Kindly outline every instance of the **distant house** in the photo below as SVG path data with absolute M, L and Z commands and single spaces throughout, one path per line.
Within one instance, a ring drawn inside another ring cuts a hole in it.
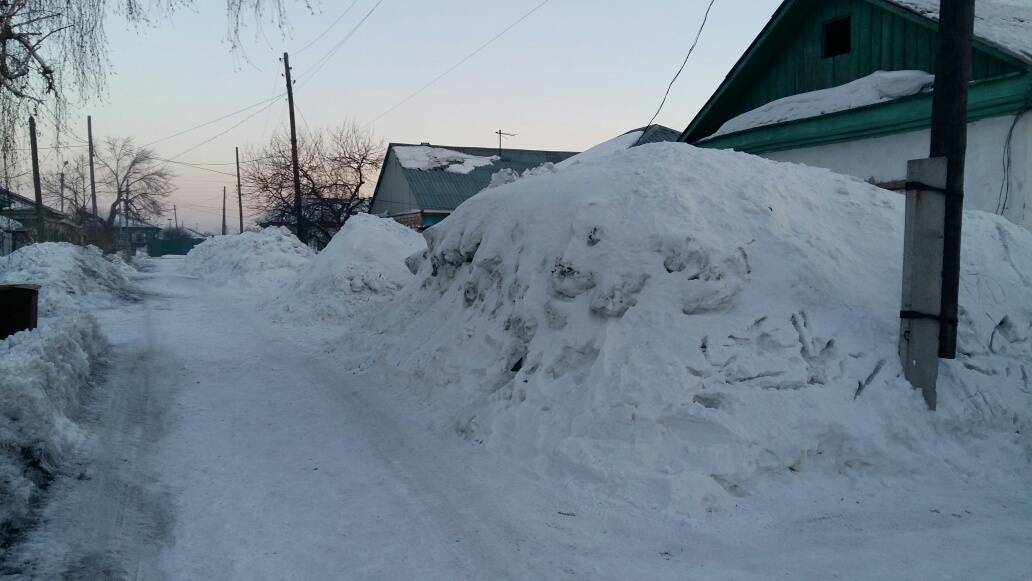
M 680 140 L 704 147 L 734 149 L 774 159 L 822 167 L 895 189 L 903 188 L 907 160 L 928 157 L 933 79 L 938 43 L 938 0 L 786 0 L 683 134 Z M 969 109 L 969 139 L 965 207 L 1001 214 L 1016 223 L 1032 228 L 1032 115 L 1026 114 L 1032 106 L 1032 4 L 998 0 L 979 0 L 976 4 L 975 46 Z
M 3 245 L 11 251 L 38 241 L 38 216 L 35 200 L 15 193 L 0 187 L 0 218 L 3 218 L 4 241 Z M 45 205 L 42 212 L 44 229 L 44 237 L 42 241 L 82 244 L 85 239 L 84 231 L 73 217 Z
M 422 230 L 443 220 L 463 202 L 488 186 L 494 173 L 504 170 L 511 170 L 519 173 L 549 163 L 559 163 L 574 155 L 575 152 L 545 151 L 468 147 L 438 146 L 427 143 L 419 145 L 391 143 L 388 148 L 370 206 L 370 214 L 392 218 L 414 229 Z

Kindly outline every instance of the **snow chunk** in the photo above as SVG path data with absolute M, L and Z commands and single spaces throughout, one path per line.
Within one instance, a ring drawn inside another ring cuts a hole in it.
M 391 370 L 388 381 L 409 392 L 434 422 L 558 478 L 572 478 L 593 497 L 688 513 L 736 502 L 739 497 L 830 478 L 887 477 L 922 473 L 934 478 L 973 478 L 1005 472 L 1028 477 L 1032 454 L 1032 234 L 1000 218 L 973 212 L 966 213 L 959 360 L 943 362 L 939 411 L 929 414 L 919 393 L 904 381 L 896 352 L 902 256 L 903 197 L 849 177 L 742 154 L 667 143 L 637 147 L 555 173 L 486 190 L 462 205 L 445 221 L 427 231 L 428 255 L 413 282 L 344 340 L 341 349 L 367 348 L 373 366 Z
M 779 123 L 810 118 L 885 102 L 931 90 L 934 82 L 934 76 L 922 71 L 878 71 L 868 76 L 837 87 L 789 96 L 766 104 L 727 121 L 710 139 L 729 134 Z
M 190 274 L 219 281 L 259 286 L 276 286 L 295 279 L 297 275 L 310 261 L 315 253 L 299 241 L 290 230 L 284 227 L 272 227 L 256 232 L 245 232 L 241 234 L 211 237 L 189 251 L 185 259 L 184 271 Z
M 557 164 L 556 168 L 561 170 L 583 162 L 592 160 L 631 148 L 642 137 L 643 131 L 638 130 L 627 133 L 606 141 L 594 146 L 583 152 L 573 156 Z
M 472 155 L 438 147 L 424 146 L 395 146 L 394 151 L 399 161 L 404 168 L 426 171 L 443 169 L 453 173 L 468 174 L 476 168 L 487 166 L 500 159 L 498 156 L 485 157 Z
M 108 346 L 94 319 L 84 312 L 75 312 L 59 318 L 44 320 L 36 330 L 18 333 L 0 341 L 0 500 L 0 542 L 5 531 L 16 530 L 25 524 L 32 504 L 45 484 L 62 465 L 69 453 L 83 443 L 86 434 L 76 422 L 91 384 L 90 380 Z
M 406 266 L 406 258 L 425 251 L 426 243 L 421 235 L 391 219 L 381 218 L 366 214 L 358 214 L 350 218 L 325 248 L 303 267 L 297 279 L 285 287 L 273 298 L 263 303 L 263 310 L 274 311 L 276 319 L 306 322 L 317 320 L 345 320 L 391 297 L 414 277 Z
M 116 256 L 105 257 L 99 249 L 93 246 L 82 247 L 66 243 L 52 243 L 48 242 L 22 247 L 6 257 L 0 257 L 0 284 L 40 284 L 39 312 L 41 316 L 49 316 L 67 312 L 82 307 L 101 307 L 136 298 L 137 292 L 135 285 L 129 278 L 135 269 Z

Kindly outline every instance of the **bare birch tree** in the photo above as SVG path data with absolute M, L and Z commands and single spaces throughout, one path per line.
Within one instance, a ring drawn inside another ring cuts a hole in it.
M 105 219 L 105 227 L 110 233 L 116 225 L 115 219 L 122 213 L 131 220 L 145 221 L 160 216 L 163 211 L 162 203 L 174 188 L 172 181 L 174 176 L 153 150 L 135 147 L 131 138 L 107 138 L 101 148 L 97 158 L 102 169 L 102 182 L 108 191 L 110 201 L 107 215 Z

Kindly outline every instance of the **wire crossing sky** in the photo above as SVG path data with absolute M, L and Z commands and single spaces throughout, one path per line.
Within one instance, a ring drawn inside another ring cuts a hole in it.
M 93 114 L 95 136 L 132 136 L 137 143 L 153 146 L 163 158 L 174 160 L 178 189 L 172 196 L 187 224 L 213 232 L 221 226 L 221 186 L 235 187 L 233 149 L 240 145 L 242 159 L 250 159 L 253 148 L 286 125 L 281 57 L 288 50 L 296 74 L 295 99 L 311 127 L 330 127 L 351 120 L 371 127 L 384 142 L 429 142 L 448 145 L 496 146 L 498 126 L 519 134 L 506 144 L 514 148 L 580 150 L 643 124 L 655 111 L 667 83 L 681 65 L 706 12 L 709 0 L 520 0 L 505 3 L 476 0 L 443 0 L 433 3 L 398 0 L 349 0 L 320 3 L 314 15 L 291 3 L 289 30 L 284 37 L 273 25 L 244 32 L 244 53 L 234 53 L 225 41 L 224 5 L 206 1 L 144 31 L 129 30 L 115 17 L 108 23 L 113 71 L 106 100 L 80 108 L 81 124 L 69 128 L 84 135 L 86 114 Z M 703 34 L 656 121 L 682 131 L 771 16 L 779 0 L 722 0 L 714 5 Z

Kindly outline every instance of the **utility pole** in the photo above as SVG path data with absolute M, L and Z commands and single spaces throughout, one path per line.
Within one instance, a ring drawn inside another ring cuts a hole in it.
M 294 100 L 288 52 L 284 52 L 283 59 L 284 64 L 288 99 L 292 154 L 293 176 L 295 199 L 295 216 L 297 227 L 297 236 L 302 243 L 306 242 L 304 229 L 303 203 L 301 193 L 297 137 L 296 132 Z
M 243 220 L 242 197 L 241 179 L 239 151 L 239 147 L 235 147 L 236 155 L 236 164 L 237 186 L 238 201 L 239 223 L 239 233 L 243 234 Z
M 222 212 L 222 225 L 221 234 L 226 236 L 227 232 L 226 211 L 226 188 L 225 185 L 223 189 Z
M 975 0 L 940 0 L 940 32 L 933 100 L 930 157 L 947 157 L 947 165 L 942 282 L 942 300 L 939 357 L 949 359 L 956 359 L 959 286 L 967 130 L 968 91 L 972 73 L 972 51 L 975 5 Z
M 29 123 L 31 151 L 31 159 L 33 175 L 33 184 L 35 196 L 37 225 L 37 242 L 44 242 L 45 234 L 42 194 L 39 167 L 37 142 L 36 125 L 34 116 L 30 116 Z
M 913 160 L 908 163 L 900 337 L 900 354 L 906 379 L 916 388 L 921 389 L 929 410 L 936 410 L 939 360 L 956 358 L 961 240 L 967 131 L 968 90 L 971 77 L 974 16 L 974 0 L 940 0 L 939 44 L 934 91 L 929 159 Z
M 64 196 L 65 188 L 65 173 L 61 171 L 59 181 L 60 208 L 63 215 L 64 211 L 64 207 L 65 195 Z
M 92 121 L 91 116 L 87 116 L 88 128 L 88 144 L 89 166 L 91 193 L 92 211 L 95 218 L 98 215 L 95 178 L 94 159 L 95 155 L 92 128 Z
M 173 207 L 174 213 L 174 220 L 175 228 L 178 232 L 179 226 L 177 211 L 176 205 L 174 203 Z
M 512 133 L 507 133 L 500 129 L 495 132 L 498 136 L 498 155 L 500 159 L 502 156 L 502 145 L 503 137 L 514 137 L 518 134 Z

